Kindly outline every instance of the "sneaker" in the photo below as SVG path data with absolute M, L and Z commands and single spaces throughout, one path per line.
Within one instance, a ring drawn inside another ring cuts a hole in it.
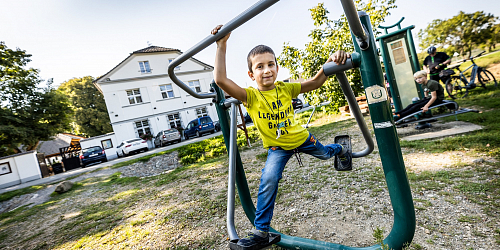
M 340 161 L 341 166 L 342 164 L 342 169 L 350 169 L 351 167 L 351 154 L 350 152 L 346 152 L 345 154 L 338 156 L 338 157 Z
M 269 242 L 269 233 L 258 230 L 254 228 L 246 237 L 239 240 L 237 244 L 239 246 L 247 248 L 250 248 L 255 249 L 252 247 L 262 246 L 266 246 Z M 265 234 L 266 235 L 265 237 L 261 236 Z

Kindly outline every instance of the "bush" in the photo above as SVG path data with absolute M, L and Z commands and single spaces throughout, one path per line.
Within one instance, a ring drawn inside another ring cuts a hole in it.
M 194 143 L 187 145 L 178 148 L 179 157 L 182 164 L 191 164 L 200 161 L 217 157 L 227 153 L 227 151 L 224 140 L 222 135 L 215 137 L 204 140 L 200 142 Z M 260 135 L 257 130 L 255 126 L 247 127 L 250 142 L 253 143 L 260 139 Z M 238 147 L 242 147 L 247 145 L 247 143 L 244 131 L 238 129 L 237 136 L 237 143 Z

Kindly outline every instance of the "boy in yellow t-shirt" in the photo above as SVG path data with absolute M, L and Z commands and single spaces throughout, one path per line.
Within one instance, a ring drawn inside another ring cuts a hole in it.
M 243 102 L 254 123 L 261 135 L 264 148 L 268 149 L 268 157 L 264 168 L 262 172 L 257 201 L 256 217 L 254 222 L 255 228 L 244 238 L 238 241 L 238 245 L 244 247 L 251 247 L 263 245 L 268 242 L 268 234 L 273 213 L 275 201 L 278 189 L 278 182 L 282 177 L 282 173 L 287 162 L 292 155 L 297 152 L 303 152 L 321 159 L 328 159 L 338 154 L 342 165 L 346 166 L 351 164 L 351 154 L 347 149 L 338 144 L 331 144 L 323 146 L 319 141 L 304 128 L 294 121 L 293 116 L 292 98 L 297 97 L 301 93 L 311 91 L 320 87 L 327 79 L 322 68 L 313 78 L 302 83 L 291 83 L 275 82 L 278 72 L 278 67 L 274 52 L 268 46 L 260 45 L 251 50 L 247 58 L 249 70 L 248 74 L 251 79 L 256 81 L 258 88 L 241 88 L 226 76 L 226 49 L 229 34 L 217 41 L 217 48 L 214 75 L 215 81 L 220 88 L 233 97 Z M 326 62 L 344 63 L 351 56 L 343 51 L 337 51 Z M 215 35 L 223 25 L 219 25 L 210 32 Z

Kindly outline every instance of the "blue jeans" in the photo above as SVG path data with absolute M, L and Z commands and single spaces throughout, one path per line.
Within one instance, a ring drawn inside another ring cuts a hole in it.
M 287 162 L 294 153 L 294 150 L 285 150 L 279 147 L 271 147 L 268 151 L 267 160 L 265 166 L 262 170 L 261 180 L 258 193 L 256 215 L 254 223 L 256 229 L 269 233 L 270 223 L 273 215 L 274 207 L 278 189 L 278 184 L 282 177 L 282 173 Z M 342 149 L 342 146 L 338 144 L 331 144 L 324 146 L 310 133 L 309 136 L 305 142 L 296 149 L 300 152 L 306 153 L 320 159 L 326 160 L 340 153 Z

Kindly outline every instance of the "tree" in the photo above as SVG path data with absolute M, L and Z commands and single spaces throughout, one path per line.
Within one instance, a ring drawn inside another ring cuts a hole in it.
M 432 45 L 444 48 L 447 54 L 451 55 L 457 52 L 461 55 L 470 57 L 473 49 L 480 47 L 485 47 L 492 48 L 499 40 L 497 29 L 496 31 L 495 22 L 499 19 L 491 14 L 486 14 L 482 11 L 478 11 L 470 14 L 460 11 L 458 15 L 446 20 L 436 19 L 431 22 L 425 29 L 418 32 L 418 36 L 420 41 L 420 49 L 425 50 Z
M 105 134 L 113 131 L 110 122 L 106 105 L 103 96 L 92 83 L 94 79 L 90 76 L 86 76 L 81 78 L 74 78 L 65 82 L 60 85 L 59 90 L 63 91 L 69 98 L 74 112 L 73 120 L 75 124 L 73 127 L 77 134 L 82 134 L 86 136 L 95 136 Z
M 326 61 L 331 54 L 338 50 L 343 50 L 349 52 L 354 52 L 354 48 L 348 23 L 345 15 L 343 13 L 339 20 L 334 21 L 327 17 L 328 11 L 324 6 L 322 2 L 310 10 L 315 27 L 309 35 L 311 41 L 305 45 L 305 49 L 301 50 L 291 46 L 287 43 L 284 44 L 282 54 L 278 57 L 278 61 L 281 66 L 290 70 L 291 78 L 296 79 L 300 77 L 306 79 L 314 76 Z M 333 110 L 338 111 L 338 107 L 342 106 L 346 104 L 345 98 L 336 78 L 330 77 L 321 88 L 304 94 L 306 101 L 314 105 L 318 104 L 325 101 L 331 101 Z M 389 10 L 396 7 L 395 0 L 369 0 L 366 4 L 360 0 L 356 0 L 355 3 L 359 10 L 363 10 L 370 15 L 372 27 L 376 27 L 383 22 L 386 16 L 390 14 Z M 345 73 L 356 96 L 363 91 L 359 70 L 352 70 Z M 374 30 L 376 35 L 381 32 Z
M 42 81 L 39 77 L 38 70 L 26 67 L 30 60 L 31 55 L 20 49 L 13 50 L 8 48 L 3 42 L 0 42 L 0 98 L 1 102 L 0 109 L 0 156 L 21 152 L 21 148 L 28 150 L 35 150 L 40 140 L 48 140 L 54 135 L 58 133 L 63 132 L 69 127 L 69 121 L 72 111 L 69 107 L 67 99 L 63 94 L 52 87 L 50 80 L 45 88 L 40 88 L 39 85 Z

